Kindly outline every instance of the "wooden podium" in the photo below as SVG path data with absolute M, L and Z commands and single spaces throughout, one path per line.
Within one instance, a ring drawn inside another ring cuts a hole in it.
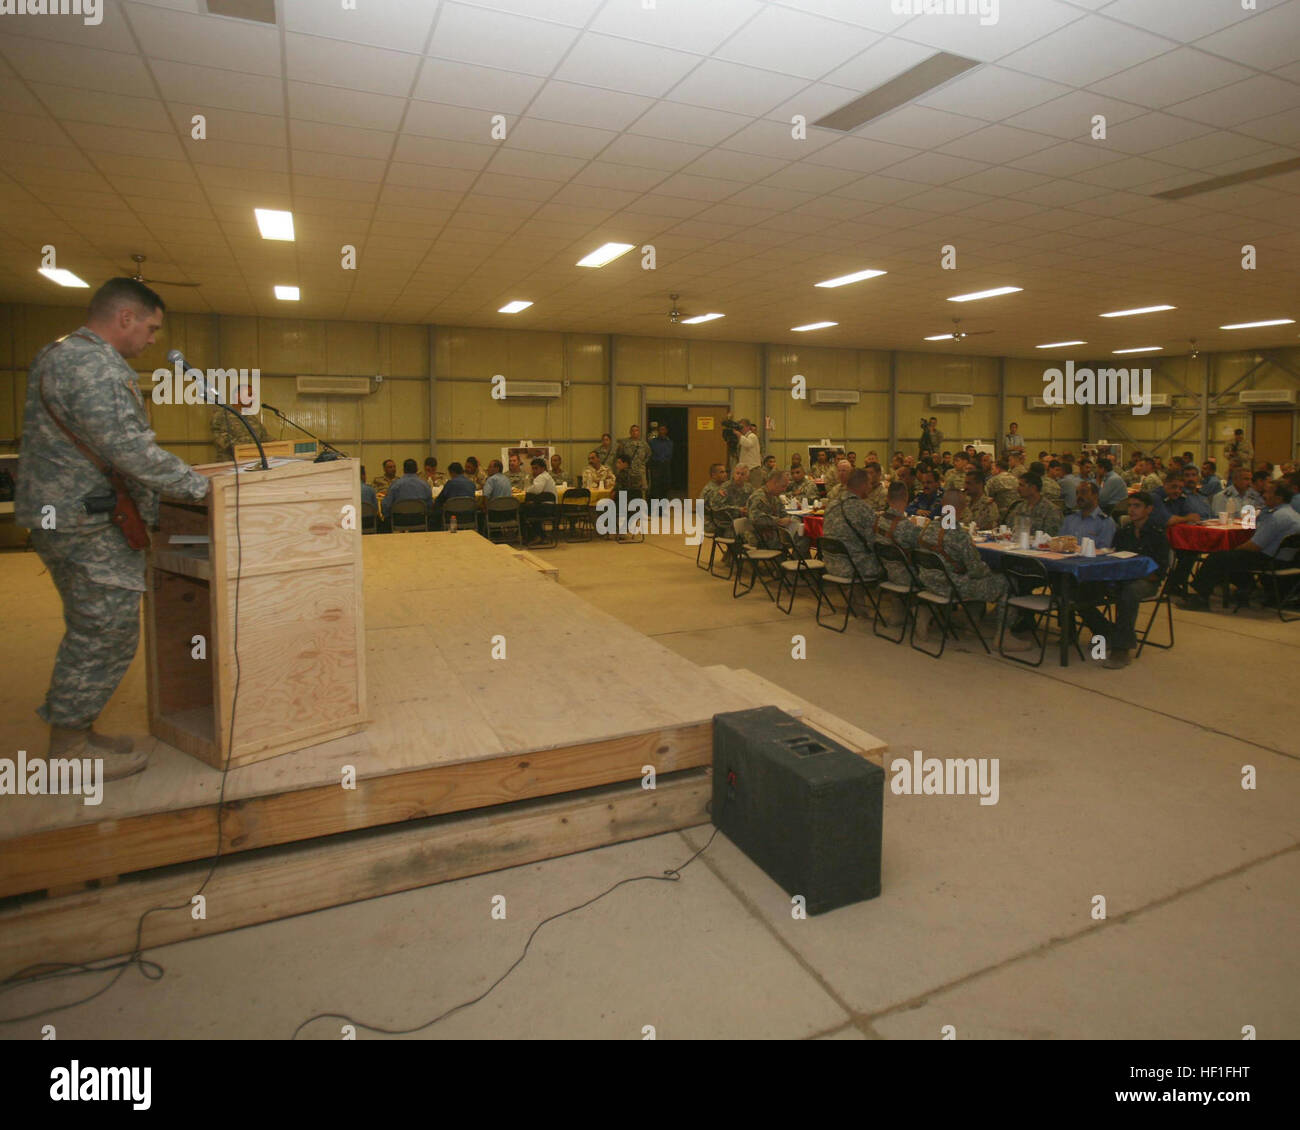
M 358 460 L 312 463 L 292 459 L 269 469 L 235 471 L 230 462 L 196 467 L 213 482 L 208 499 L 197 504 L 162 501 L 159 531 L 152 535 L 145 607 L 149 720 L 152 735 L 216 767 L 237 767 L 359 731 L 367 721 Z M 206 544 L 173 543 L 171 537 L 207 538 Z

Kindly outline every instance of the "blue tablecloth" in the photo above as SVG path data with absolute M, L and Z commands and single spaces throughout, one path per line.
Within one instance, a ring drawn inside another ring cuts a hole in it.
M 1144 556 L 1117 559 L 1110 555 L 1091 558 L 1072 556 L 1056 559 L 1029 553 L 1022 555 L 1040 561 L 1049 573 L 1069 573 L 1077 582 L 1109 582 L 1139 579 L 1156 572 L 1158 566 L 1151 558 Z M 984 561 L 994 568 L 998 568 L 1000 560 L 1009 553 L 1017 553 L 1006 544 L 977 543 L 976 548 Z

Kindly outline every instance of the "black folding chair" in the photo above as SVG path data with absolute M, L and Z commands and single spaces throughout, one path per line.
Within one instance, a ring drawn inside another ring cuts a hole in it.
M 525 534 L 525 540 L 530 543 L 536 539 L 540 539 L 533 548 L 554 548 L 558 546 L 559 511 L 555 494 L 549 491 L 534 495 L 527 495 L 520 511 L 520 516 Z
M 494 542 L 502 541 L 522 546 L 522 532 L 519 513 L 521 504 L 515 498 L 507 496 L 488 499 L 485 505 L 485 532 L 488 539 Z
M 458 531 L 468 529 L 477 532 L 477 523 L 479 510 L 477 498 L 465 496 L 451 498 L 446 501 L 442 508 L 442 527 L 444 531 L 450 528 L 452 518 L 456 519 Z
M 934 570 L 943 574 L 947 592 L 941 592 L 929 587 L 923 587 L 916 595 L 916 599 L 931 609 L 932 616 L 940 623 L 941 637 L 938 652 L 932 652 L 916 643 L 919 615 L 913 618 L 910 644 L 914 649 L 936 658 L 942 656 L 949 634 L 955 639 L 957 635 L 953 620 L 953 607 L 960 607 L 976 636 L 988 655 L 990 650 L 974 617 L 960 595 L 956 578 L 946 560 L 939 554 L 919 546 L 912 551 L 912 559 L 919 580 L 921 570 Z
M 396 501 L 391 508 L 392 529 L 394 533 L 410 532 L 414 530 L 428 531 L 428 508 L 423 501 L 416 499 Z
M 378 513 L 378 508 L 376 504 L 364 500 L 361 504 L 361 530 L 363 534 L 373 534 L 377 533 Z
M 1041 666 L 1046 654 L 1048 638 L 1048 629 L 1053 613 L 1059 614 L 1060 606 L 1057 593 L 1051 584 L 1047 570 L 1041 561 L 1034 558 L 1002 554 L 1001 571 L 1008 581 L 1009 593 L 1003 608 L 998 639 L 999 655 L 1014 662 L 1036 667 Z M 1004 646 L 1008 620 L 1012 609 L 1030 614 L 1033 619 L 1031 634 L 1034 642 L 1040 644 L 1040 653 L 1036 662 L 1007 653 Z M 1042 626 L 1041 640 L 1039 636 L 1040 622 Z
M 828 563 L 820 578 L 822 589 L 815 618 L 818 625 L 841 633 L 845 631 L 851 614 L 856 616 L 857 612 L 853 607 L 853 596 L 859 585 L 868 603 L 875 612 L 878 602 L 869 583 L 860 573 L 854 560 L 841 540 L 823 535 L 818 542 L 819 555 Z M 825 590 L 828 585 L 836 586 L 843 594 L 846 602 L 843 623 L 837 628 L 821 620 L 823 595 L 831 612 L 836 611 Z M 842 574 L 834 571 L 838 566 L 839 557 L 848 563 L 848 574 Z M 867 550 L 874 557 L 874 553 L 868 545 Z
M 591 491 L 586 488 L 569 488 L 559 500 L 558 521 L 559 528 L 567 531 L 569 541 L 590 541 L 595 536 L 594 511 L 591 506 Z
M 886 568 L 886 572 L 879 583 L 880 592 L 893 594 L 903 606 L 903 621 L 897 638 L 880 631 L 880 625 L 885 623 L 881 610 L 882 601 L 877 601 L 873 624 L 873 634 L 900 645 L 907 633 L 909 625 L 915 614 L 915 595 L 923 588 L 908 556 L 901 548 L 886 540 L 878 540 L 874 546 L 877 557 Z M 908 579 L 906 583 L 895 582 L 888 574 L 887 567 L 891 563 L 901 565 Z
M 1275 556 L 1258 555 L 1264 558 L 1259 567 L 1249 570 L 1252 574 L 1268 581 L 1268 589 L 1281 621 L 1288 622 L 1300 618 L 1300 616 L 1286 616 L 1286 609 L 1292 607 L 1300 609 L 1300 552 L 1295 553 L 1291 561 L 1280 560 L 1281 553 L 1288 550 L 1300 551 L 1300 532 L 1284 538 L 1279 544 Z M 1278 578 L 1293 578 L 1293 582 L 1284 595 Z M 1234 608 L 1234 613 L 1239 612 L 1245 601 L 1240 601 Z
M 778 589 L 776 601 L 777 607 L 788 615 L 792 612 L 796 591 L 801 579 L 818 598 L 819 607 L 823 597 L 829 602 L 829 595 L 823 593 L 820 579 L 826 568 L 824 560 L 810 558 L 800 553 L 792 534 L 787 527 L 778 526 L 777 531 L 785 557 L 779 562 Z M 790 584 L 790 606 L 782 609 L 781 600 L 788 577 Z M 831 610 L 835 611 L 832 603 Z
M 1167 562 L 1166 572 L 1155 594 L 1142 600 L 1142 604 L 1152 603 L 1152 611 L 1145 627 L 1137 633 L 1138 643 L 1134 658 L 1140 657 L 1143 648 L 1148 645 L 1161 650 L 1171 649 L 1174 645 L 1174 622 L 1172 614 L 1172 597 L 1171 580 L 1177 558 L 1175 550 L 1170 546 Z M 1169 643 L 1158 643 L 1150 638 L 1153 626 L 1163 603 L 1167 612 Z
M 734 521 L 736 540 L 734 549 L 735 559 L 733 574 L 733 599 L 750 592 L 756 583 L 760 584 L 769 598 L 775 600 L 775 596 L 769 583 L 769 579 L 778 579 L 776 562 L 783 557 L 782 551 L 748 546 L 744 538 L 750 527 L 749 519 L 739 518 Z M 751 566 L 751 579 L 748 585 L 742 588 L 746 562 Z

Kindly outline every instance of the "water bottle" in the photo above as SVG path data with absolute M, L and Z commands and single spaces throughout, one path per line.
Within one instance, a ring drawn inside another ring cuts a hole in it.
M 1030 545 L 1031 523 L 1030 518 L 1026 515 L 1017 516 L 1015 527 L 1014 540 L 1017 547 L 1021 549 L 1028 549 Z
M 453 515 L 449 520 L 448 532 L 454 533 L 457 532 L 458 528 L 457 518 Z

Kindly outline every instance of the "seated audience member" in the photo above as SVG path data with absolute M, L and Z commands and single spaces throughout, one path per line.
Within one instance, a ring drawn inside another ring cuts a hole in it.
M 1263 498 L 1253 488 L 1250 470 L 1239 465 L 1232 469 L 1228 485 L 1210 500 L 1211 511 L 1214 516 L 1221 516 L 1230 511 L 1235 516 L 1247 505 L 1253 506 L 1257 512 L 1263 509 Z
M 778 527 L 790 528 L 796 521 L 787 514 L 780 496 L 786 492 L 789 480 L 786 472 L 774 468 L 768 474 L 762 487 L 752 491 L 748 504 L 749 531 L 746 538 L 747 544 L 764 549 L 782 549 L 783 545 L 777 531 Z M 809 540 L 805 534 L 796 534 L 792 532 L 796 552 L 802 557 L 806 557 L 810 546 Z
M 958 452 L 953 455 L 950 468 L 946 470 L 941 485 L 941 489 L 945 490 L 952 489 L 964 490 L 967 467 L 967 460 L 964 452 Z
M 851 451 L 846 453 L 846 457 L 852 468 L 857 469 L 857 464 L 856 462 L 857 456 L 856 452 Z
M 475 485 L 464 473 L 464 467 L 458 462 L 451 462 L 447 469 L 449 476 L 441 491 L 433 502 L 432 513 L 432 524 L 434 528 L 441 529 L 442 521 L 442 513 L 445 502 L 451 498 L 462 497 L 474 497 L 476 493 Z
M 1042 496 L 1062 514 L 1064 510 L 1063 493 L 1060 486 L 1058 477 L 1050 474 L 1047 466 L 1041 461 L 1036 461 L 1030 465 L 1030 471 L 1038 475 L 1042 483 Z
M 470 456 L 465 459 L 463 472 L 475 485 L 476 489 L 481 489 L 486 479 L 486 473 L 480 468 L 479 463 L 476 457 Z
M 917 515 L 936 520 L 940 517 L 940 510 L 942 503 L 942 493 L 939 488 L 936 473 L 927 467 L 919 476 L 921 485 L 920 490 L 907 507 L 906 511 L 909 516 Z
M 489 463 L 483 490 L 484 501 L 501 497 L 512 497 L 512 486 L 509 478 L 504 473 L 500 459 L 492 459 Z
M 876 522 L 876 541 L 887 541 L 909 554 L 916 544 L 921 529 L 907 518 L 906 509 L 910 498 L 908 488 L 904 483 L 896 481 L 890 485 L 888 492 L 888 507 Z M 909 584 L 909 578 L 905 569 L 897 563 L 886 562 L 886 569 L 891 580 L 898 584 Z
M 1009 456 L 1003 455 L 996 460 L 997 473 L 986 480 L 986 490 L 998 509 L 1001 523 L 1006 521 L 1006 516 L 1019 497 L 1018 488 L 1020 480 L 1010 471 L 1011 463 Z
M 531 459 L 532 481 L 526 491 L 526 496 L 521 511 L 521 519 L 527 534 L 528 545 L 543 540 L 543 519 L 540 514 L 541 507 L 558 500 L 558 489 L 547 468 L 546 461 L 540 457 Z M 549 494 L 549 500 L 542 497 Z
M 787 495 L 792 503 L 797 502 L 808 507 L 820 497 L 815 483 L 805 475 L 803 465 L 797 465 L 789 472 L 790 484 Z
M 526 490 L 526 494 L 534 497 L 547 492 L 558 496 L 557 486 L 547 467 L 546 461 L 540 457 L 536 457 L 531 460 L 532 480 L 529 486 Z
M 582 486 L 591 491 L 612 489 L 614 485 L 614 474 L 609 467 L 605 466 L 600 463 L 598 450 L 594 450 L 588 454 L 588 465 L 583 471 Z
M 1210 513 L 1209 502 L 1199 495 L 1186 492 L 1181 472 L 1171 471 L 1167 474 L 1164 486 L 1152 494 L 1158 523 L 1167 527 L 1184 523 L 1196 524 L 1208 517 Z
M 1128 499 L 1129 520 L 1115 532 L 1115 549 L 1149 557 L 1158 564 L 1158 571 L 1145 577 L 1121 582 L 1091 582 L 1080 585 L 1076 593 L 1076 608 L 1081 618 L 1094 633 L 1105 637 L 1107 656 L 1102 665 L 1109 669 L 1124 668 L 1131 662 L 1130 654 L 1136 645 L 1135 625 L 1142 600 L 1154 595 L 1158 590 L 1167 565 L 1168 544 L 1165 529 L 1155 517 L 1152 497 L 1146 492 L 1139 492 Z M 1108 594 L 1115 600 L 1115 624 L 1111 624 L 1096 605 Z
M 870 548 L 875 536 L 877 513 L 866 500 L 870 488 L 868 472 L 864 469 L 854 469 L 849 475 L 844 489 L 837 498 L 827 505 L 824 524 L 825 535 L 842 541 L 860 577 L 868 582 L 880 576 L 879 563 Z M 851 570 L 842 555 L 824 554 L 828 572 L 837 576 L 851 576 Z
M 394 460 L 388 459 L 383 462 L 383 475 L 376 477 L 371 484 L 379 494 L 384 494 L 397 478 L 396 464 Z
M 1181 605 L 1188 610 L 1204 611 L 1209 609 L 1209 597 L 1216 587 L 1229 578 L 1236 587 L 1236 603 L 1247 603 L 1254 586 L 1254 579 L 1249 570 L 1260 566 L 1262 558 L 1266 557 L 1289 562 L 1295 560 L 1296 550 L 1278 548 L 1285 538 L 1300 531 L 1300 513 L 1291 507 L 1294 493 L 1289 483 L 1283 480 L 1271 480 L 1265 484 L 1264 495 L 1265 506 L 1256 519 L 1256 529 L 1250 540 L 1236 549 L 1208 554 L 1192 586 L 1194 592 Z
M 749 496 L 752 492 L 748 480 L 748 468 L 739 463 L 733 470 L 730 477 L 713 495 L 711 501 L 712 519 L 716 529 L 716 536 L 735 538 L 734 519 L 746 516 Z
M 374 487 L 366 482 L 366 471 L 363 464 L 360 469 L 360 477 L 361 481 L 360 490 L 360 500 L 363 504 L 368 503 L 376 507 L 376 512 L 378 512 L 378 500 L 377 493 Z
M 700 497 L 702 502 L 704 534 L 712 536 L 719 534 L 714 516 L 714 498 L 722 489 L 728 480 L 728 476 L 725 465 L 721 463 L 713 463 L 709 469 L 710 477 L 701 490 Z
M 1099 508 L 1097 488 L 1093 483 L 1081 483 L 1077 492 L 1078 509 L 1064 517 L 1059 531 L 1062 536 L 1074 536 L 1082 543 L 1083 537 L 1092 538 L 1097 549 L 1113 546 L 1116 532 L 1116 525 L 1112 518 Z
M 567 481 L 567 473 L 562 465 L 562 458 L 557 452 L 551 456 L 549 472 L 553 480 L 556 484 Z
M 1028 471 L 1024 450 L 1012 450 L 1007 453 L 1010 472 L 1018 479 L 1023 477 Z
M 908 503 L 915 496 L 919 489 L 917 470 L 912 462 L 906 462 L 898 470 L 894 481 L 901 483 L 906 487 Z
M 1099 504 L 1108 514 L 1112 508 L 1127 500 L 1129 490 L 1122 477 L 1115 472 L 1112 459 L 1103 457 L 1098 460 L 1098 467 L 1101 477 L 1099 484 Z
M 431 488 L 436 489 L 445 483 L 447 476 L 438 469 L 438 460 L 433 457 L 427 457 L 424 461 L 424 469 L 421 475 Z
M 853 469 L 845 458 L 836 464 L 834 480 L 827 484 L 825 496 L 828 502 L 832 500 L 844 491 L 848 476 Z
M 967 501 L 968 520 L 976 523 L 977 530 L 995 529 L 999 524 L 999 512 L 992 499 L 986 495 L 984 490 L 986 478 L 982 470 L 972 469 L 967 471 L 965 479 L 965 494 Z
M 1067 456 L 1058 461 L 1061 473 L 1057 481 L 1062 493 L 1063 513 L 1067 514 L 1077 508 L 1077 499 L 1076 494 L 1078 485 L 1084 480 L 1076 473 L 1072 460 Z
M 803 466 L 803 456 L 799 453 L 796 452 L 791 455 L 790 462 L 790 471 L 792 472 L 797 467 Z
M 531 480 L 531 476 L 523 465 L 521 457 L 518 453 L 510 453 L 508 459 L 509 468 L 507 473 L 507 477 L 513 490 L 525 491 Z
M 870 460 L 866 465 L 864 469 L 868 477 L 868 491 L 864 499 L 877 514 L 881 513 L 888 507 L 888 486 L 882 479 L 881 466 L 876 460 Z
M 1217 473 L 1216 463 L 1213 459 L 1209 459 L 1202 463 L 1200 470 L 1201 476 L 1201 484 L 1199 488 L 1199 493 L 1211 500 L 1225 488 Z
M 1264 498 L 1264 487 L 1267 482 L 1271 481 L 1271 471 L 1265 469 L 1261 467 L 1252 472 L 1252 486 L 1255 492 Z
M 1018 488 L 1019 500 L 1011 506 L 1004 520 L 1008 524 L 1013 526 L 1019 517 L 1026 516 L 1030 519 L 1030 528 L 1032 532 L 1042 531 L 1053 536 L 1059 532 L 1062 516 L 1041 494 L 1042 485 L 1039 476 L 1028 471 L 1020 480 Z
M 810 474 L 812 478 L 826 482 L 828 486 L 834 481 L 835 477 L 834 469 L 828 457 L 827 453 L 824 449 L 818 451 L 817 457 L 812 466 Z
M 1137 483 L 1140 490 L 1149 493 L 1153 493 L 1162 487 L 1162 478 L 1156 471 L 1154 462 L 1151 458 L 1147 457 L 1138 462 L 1139 476 Z
M 1290 506 L 1300 514 L 1300 471 L 1292 471 L 1286 477 L 1286 481 L 1293 491 Z
M 1141 474 L 1139 468 L 1142 458 L 1142 454 L 1135 451 L 1127 467 L 1118 470 L 1127 487 L 1140 486 Z
M 393 506 L 400 501 L 416 500 L 424 503 L 426 518 L 432 505 L 432 492 L 429 485 L 418 472 L 418 465 L 414 459 L 405 459 L 403 466 L 403 475 L 392 482 L 382 502 L 381 510 L 385 517 L 391 520 Z

